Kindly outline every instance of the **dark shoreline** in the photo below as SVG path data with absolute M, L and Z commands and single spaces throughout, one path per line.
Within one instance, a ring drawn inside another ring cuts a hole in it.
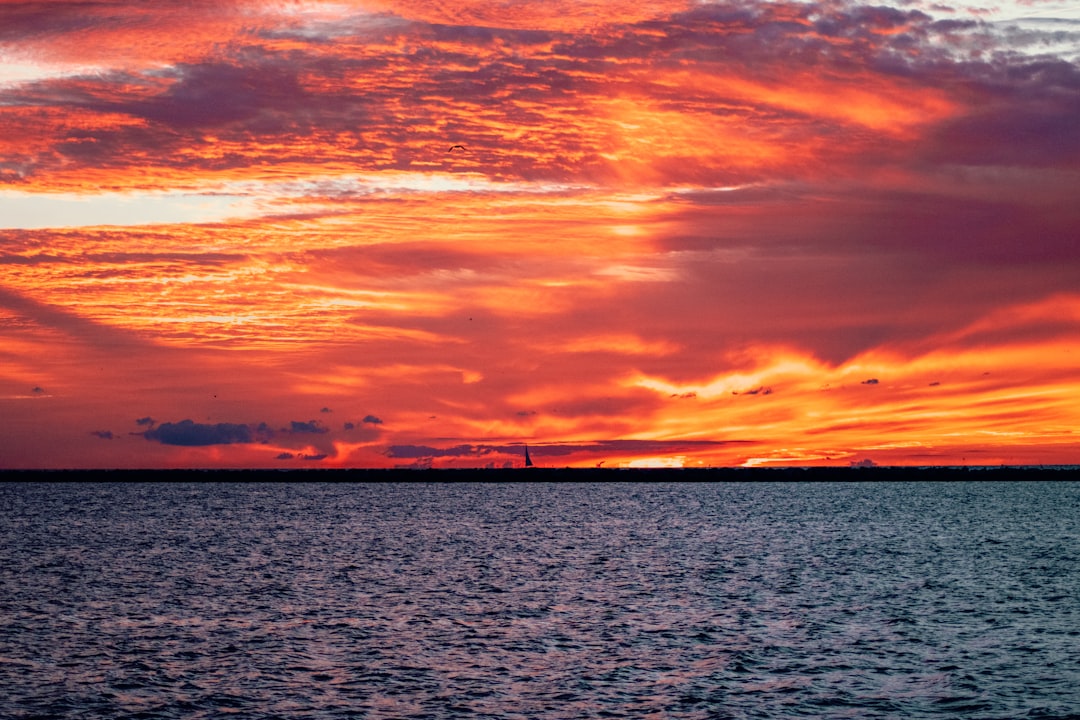
M 13 470 L 0 470 L 0 481 L 142 481 L 175 482 L 209 481 L 218 482 L 838 482 L 1057 480 L 1080 479 L 1080 465 L 1054 466 L 863 467 L 705 468 L 666 468 L 660 469 L 582 468 L 446 469 L 415 470 L 411 469 L 217 469 Z

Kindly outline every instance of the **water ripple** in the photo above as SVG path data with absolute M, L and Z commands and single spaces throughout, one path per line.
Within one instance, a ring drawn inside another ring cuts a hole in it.
M 1074 483 L 904 483 L 535 485 L 47 484 L 0 485 L 0 688 L 0 716 L 14 718 L 570 718 L 1067 718 L 1080 714 L 1080 568 L 1080 487 Z

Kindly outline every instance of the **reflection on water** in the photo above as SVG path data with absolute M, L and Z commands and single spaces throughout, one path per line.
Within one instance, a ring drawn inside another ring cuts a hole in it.
M 1065 717 L 1080 710 L 1080 486 L 1074 483 L 552 484 L 70 484 L 0 485 L 0 717 L 235 718 L 496 718 Z

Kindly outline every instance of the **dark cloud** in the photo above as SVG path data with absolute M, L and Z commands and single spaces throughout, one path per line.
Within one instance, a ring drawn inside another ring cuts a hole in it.
M 55 127 L 51 154 L 39 153 L 15 166 L 19 177 L 50 171 L 74 164 L 101 167 L 130 167 L 133 163 L 161 166 L 215 168 L 246 166 L 255 160 L 253 153 L 264 156 L 266 162 L 313 161 L 312 150 L 337 154 L 336 147 L 304 143 L 306 150 L 299 150 L 299 139 L 330 132 L 355 132 L 363 107 L 363 99 L 340 92 L 309 95 L 297 78 L 303 72 L 320 74 L 317 69 L 305 66 L 303 55 L 294 62 L 252 49 L 238 51 L 231 59 L 177 65 L 164 77 L 160 74 L 145 76 L 116 72 L 78 78 L 58 78 L 26 84 L 0 94 L 8 107 L 55 107 L 87 118 L 79 127 Z M 222 155 L 214 150 L 217 136 L 245 146 L 245 152 Z M 294 139 L 281 149 L 259 148 L 259 138 Z M 115 122 L 118 115 L 139 119 L 139 123 Z M 1 161 L 13 160 L 0 154 Z
M 91 434 L 99 438 L 103 439 L 110 440 L 114 439 L 114 435 L 111 431 L 105 430 L 100 430 L 96 431 L 92 431 Z
M 937 35 L 932 17 L 916 10 L 846 4 L 735 2 L 698 3 L 691 10 L 618 28 L 622 31 L 579 36 L 555 47 L 570 58 L 676 65 L 687 62 L 736 69 L 745 76 L 773 75 L 777 65 L 804 67 L 827 65 L 846 67 L 861 65 L 907 68 L 912 58 L 939 46 L 928 41 Z M 977 23 L 970 23 L 963 29 L 985 28 Z M 944 52 L 937 48 L 935 58 Z M 884 59 L 893 58 L 891 65 Z
M 296 112 L 298 107 L 313 107 L 318 101 L 307 97 L 297 78 L 298 66 L 250 49 L 239 51 L 232 61 L 209 60 L 202 63 L 179 64 L 164 72 L 145 75 L 114 71 L 91 76 L 50 79 L 27 84 L 6 93 L 9 103 L 30 106 L 54 106 L 105 114 L 122 114 L 150 122 L 146 127 L 126 125 L 117 129 L 111 121 L 66 129 L 56 149 L 70 158 L 95 161 L 137 145 L 146 151 L 152 150 L 154 143 L 172 142 L 180 135 L 188 136 L 199 130 L 217 131 L 229 126 L 236 126 L 249 135 L 312 130 L 305 114 Z
M 6 0 L 0 4 L 0 40 L 15 43 L 59 38 L 61 44 L 74 46 L 72 50 L 84 50 L 93 57 L 102 57 L 103 52 L 122 49 L 115 46 L 103 48 L 99 43 L 89 43 L 89 49 L 83 46 L 85 36 L 95 37 L 96 33 L 118 33 L 120 38 L 108 38 L 113 43 L 136 41 L 140 36 L 124 35 L 128 31 L 178 34 L 204 25 L 206 20 L 216 21 L 234 14 L 233 3 L 223 3 L 210 0 L 157 0 L 150 6 L 107 0 L 50 0 L 46 2 L 26 2 L 19 0 Z
M 0 253 L 0 264 L 5 265 L 37 265 L 63 261 L 65 258 L 41 253 L 32 255 L 17 255 L 4 253 Z
M 333 411 L 328 407 L 324 407 L 319 411 L 322 413 L 330 413 Z
M 328 428 L 324 427 L 317 420 L 305 421 L 291 421 L 290 428 L 290 433 L 301 434 L 322 434 L 328 432 Z
M 369 414 L 363 418 L 362 422 L 366 424 L 382 424 L 383 422 L 380 418 Z
M 166 422 L 144 433 L 144 437 L 167 445 L 190 446 L 202 446 L 220 444 L 240 444 L 256 442 L 259 438 L 259 433 L 249 425 L 243 424 L 224 423 L 210 424 L 196 423 L 188 418 L 176 423 Z
M 41 394 L 45 393 L 45 390 L 39 386 L 35 386 L 32 390 L 31 392 L 35 394 Z
M 407 459 L 415 459 L 445 457 L 476 457 L 504 451 L 507 446 L 475 445 L 466 444 L 443 448 L 419 445 L 392 445 L 387 450 L 387 456 L 392 458 Z
M 44 3 L 30 2 L 8 2 L 0 3 L 0 40 L 13 41 L 25 41 L 39 36 L 58 35 L 81 32 L 101 25 L 101 18 L 91 11 L 93 3 L 75 2 L 66 2 L 62 1 Z
M 288 452 L 281 452 L 274 458 L 280 460 L 287 460 L 292 459 L 295 457 L 294 453 Z
M 982 97 L 972 111 L 946 121 L 932 129 L 922 154 L 927 162 L 951 162 L 975 165 L 1004 165 L 1049 167 L 1067 164 L 1080 154 L 1080 133 L 1076 132 L 1076 117 L 1080 116 L 1080 67 L 1067 61 L 1055 58 L 1019 58 L 1008 56 L 996 60 L 956 66 L 957 81 L 963 83 L 967 92 L 977 93 Z
M 141 433 L 146 439 L 168 445 L 189 446 L 265 443 L 275 438 L 283 442 L 288 442 L 291 437 L 295 443 L 306 437 L 302 442 L 312 442 L 311 436 L 326 436 L 331 430 L 316 420 L 304 421 L 291 421 L 287 427 L 276 430 L 266 422 L 250 423 L 198 423 L 188 419 L 177 422 L 165 422 L 158 425 L 151 417 L 137 418 L 136 423 L 149 429 Z M 373 429 L 369 431 L 358 431 L 362 439 L 374 439 L 378 431 Z M 355 429 L 355 423 L 345 423 L 345 430 Z M 319 456 L 313 455 L 307 459 L 322 459 L 323 455 Z
M 133 115 L 177 129 L 196 128 L 211 128 L 238 122 L 257 125 L 260 119 L 266 124 L 266 129 L 279 129 L 283 119 L 271 120 L 263 115 L 276 112 L 292 115 L 307 104 L 307 98 L 298 81 L 295 68 L 287 63 L 269 62 L 265 58 L 253 57 L 246 62 L 230 63 L 215 62 L 182 65 L 176 68 L 177 80 L 165 93 L 151 100 L 131 103 L 125 108 Z
M 871 378 L 861 382 L 861 384 L 868 385 L 875 385 L 879 384 L 879 379 L 875 378 Z
M 320 453 L 318 454 L 302 454 L 298 455 L 298 459 L 303 460 L 315 461 L 319 461 L 323 460 L 329 456 L 325 453 Z

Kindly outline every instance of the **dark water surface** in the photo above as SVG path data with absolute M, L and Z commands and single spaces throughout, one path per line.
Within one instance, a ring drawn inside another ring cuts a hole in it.
M 146 484 L 16 483 L 0 485 L 0 718 L 1051 718 L 1080 717 L 1080 483 L 961 483 L 419 484 Z

